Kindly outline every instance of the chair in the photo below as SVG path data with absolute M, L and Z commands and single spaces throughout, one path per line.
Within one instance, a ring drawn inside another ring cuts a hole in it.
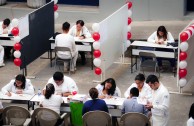
M 125 113 L 127 114 L 122 115 L 120 121 L 122 126 L 151 126 L 150 122 L 148 118 L 148 116 L 147 118 L 144 114 L 133 112 L 128 112 L 130 113 Z
M 83 124 L 85 124 L 82 126 L 111 126 L 111 116 L 107 113 L 103 111 L 91 111 L 86 113 L 82 116 L 83 120 Z
M 73 68 L 73 71 L 75 71 L 75 67 L 73 62 L 73 58 L 70 48 L 66 47 L 55 47 L 55 67 L 56 69 L 57 62 L 61 62 L 65 63 L 63 62 L 68 61 L 70 65 L 69 64 L 70 68 Z M 66 59 L 62 59 L 57 56 L 57 52 L 60 51 L 65 52 L 65 51 L 70 53 L 70 58 Z M 69 75 L 71 71 L 70 70 L 69 68 Z M 59 68 L 60 70 L 60 65 Z
M 30 116 L 31 118 L 30 112 L 26 109 L 22 107 L 18 106 L 8 106 L 10 107 L 6 107 L 3 111 L 2 115 L 3 117 L 3 123 L 4 125 L 8 125 L 12 124 L 10 125 L 23 126 L 28 126 L 30 124 L 31 120 Z
M 140 71 L 142 67 L 143 75 L 144 73 L 144 68 L 154 68 L 154 75 L 156 72 L 158 68 L 158 73 L 160 78 L 160 72 L 157 61 L 155 54 L 150 52 L 139 52 L 139 56 L 142 57 L 150 58 L 145 60 L 144 61 L 140 60 Z
M 32 126 L 53 126 L 57 125 L 57 124 L 59 120 L 60 119 L 64 119 L 64 122 L 65 126 L 68 126 L 68 120 L 67 120 L 69 116 L 69 114 L 65 113 L 60 116 L 59 114 L 54 111 L 50 109 L 41 107 L 42 108 L 37 108 L 33 111 L 32 116 Z

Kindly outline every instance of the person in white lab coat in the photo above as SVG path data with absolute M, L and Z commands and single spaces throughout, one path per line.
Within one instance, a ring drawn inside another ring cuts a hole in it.
M 88 29 L 86 29 L 88 28 L 84 26 L 84 21 L 83 20 L 79 20 L 75 23 L 77 24 L 75 25 L 69 30 L 69 34 L 73 36 L 74 37 L 79 37 L 79 39 L 81 39 L 90 38 L 91 36 L 91 35 Z M 79 53 L 81 56 L 82 61 L 82 65 L 84 65 L 86 63 L 85 52 L 79 51 Z M 77 43 L 75 44 L 79 44 L 81 43 Z
M 194 103 L 193 103 L 190 108 L 189 115 L 189 119 L 187 121 L 187 126 L 194 126 Z
M 169 104 L 170 98 L 168 90 L 164 86 L 161 82 L 159 82 L 158 78 L 154 75 L 149 75 L 146 80 L 146 82 L 153 90 L 152 98 L 151 102 L 147 103 L 148 104 L 144 106 L 148 109 L 151 109 L 152 115 L 152 126 L 167 126 L 169 117 Z
M 64 96 L 65 97 L 66 97 L 73 94 L 71 93 L 74 92 L 78 92 L 78 88 L 75 82 L 72 78 L 65 76 L 64 76 L 62 72 L 55 72 L 53 76 L 53 77 L 50 78 L 47 83 L 48 84 L 50 83 L 54 85 L 55 89 L 55 94 Z M 43 94 L 45 94 L 46 86 L 45 86 L 43 90 Z
M 15 79 L 12 80 L 6 85 L 2 88 L 2 93 L 6 95 L 10 96 L 13 94 L 11 93 L 20 94 L 26 94 L 33 95 L 34 93 L 34 87 L 32 85 L 30 80 L 25 78 L 26 77 L 22 74 L 20 74 L 16 76 Z
M 74 69 L 73 66 L 70 68 L 70 71 L 72 71 L 76 70 L 76 65 L 78 54 L 78 52 L 76 48 L 75 42 L 73 36 L 72 36 L 69 34 L 68 33 L 70 28 L 70 24 L 68 22 L 64 22 L 66 23 L 63 23 L 62 27 L 63 33 L 56 36 L 55 41 L 55 46 L 62 47 L 66 47 L 70 48 L 72 54 L 74 66 Z M 69 54 L 71 53 L 67 52 L 58 51 L 57 54 L 58 57 L 62 59 L 69 59 L 71 55 Z M 67 67 L 66 63 L 64 63 L 64 67 Z

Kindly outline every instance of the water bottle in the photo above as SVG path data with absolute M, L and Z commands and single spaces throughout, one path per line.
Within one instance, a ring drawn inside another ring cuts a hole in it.
M 41 96 L 41 91 L 39 87 L 38 92 L 38 96 Z

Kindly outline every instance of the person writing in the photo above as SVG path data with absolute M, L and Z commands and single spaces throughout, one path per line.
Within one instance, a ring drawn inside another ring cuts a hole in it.
M 187 126 L 194 126 L 194 103 L 193 103 L 190 108 L 189 115 L 189 119 L 187 121 Z
M 10 96 L 13 94 L 11 93 L 20 94 L 26 94 L 33 95 L 34 93 L 34 89 L 32 85 L 30 80 L 25 78 L 26 77 L 22 74 L 20 74 L 16 76 L 15 79 L 12 80 L 6 85 L 2 88 L 2 93 L 8 96 Z
M 11 19 L 8 18 L 4 19 L 4 20 L 0 22 L 0 34 L 9 34 L 11 31 L 9 25 L 10 27 L 10 20 Z

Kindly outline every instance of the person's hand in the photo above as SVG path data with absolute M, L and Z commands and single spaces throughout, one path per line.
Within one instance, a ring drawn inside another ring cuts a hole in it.
M 6 29 L 4 29 L 3 32 L 3 34 L 8 34 L 8 30 Z
M 154 108 L 153 107 L 152 103 L 149 103 L 149 102 L 144 106 L 148 109 Z
M 105 99 L 107 97 L 104 95 L 100 95 L 99 98 L 101 99 Z
M 16 94 L 23 94 L 23 91 L 22 90 L 18 90 L 17 92 L 16 90 Z
M 105 98 L 109 99 L 113 97 L 112 96 L 108 96 Z
M 11 96 L 12 95 L 11 92 L 8 92 L 4 95 Z
M 82 40 L 84 39 L 84 36 L 80 36 L 79 39 Z

